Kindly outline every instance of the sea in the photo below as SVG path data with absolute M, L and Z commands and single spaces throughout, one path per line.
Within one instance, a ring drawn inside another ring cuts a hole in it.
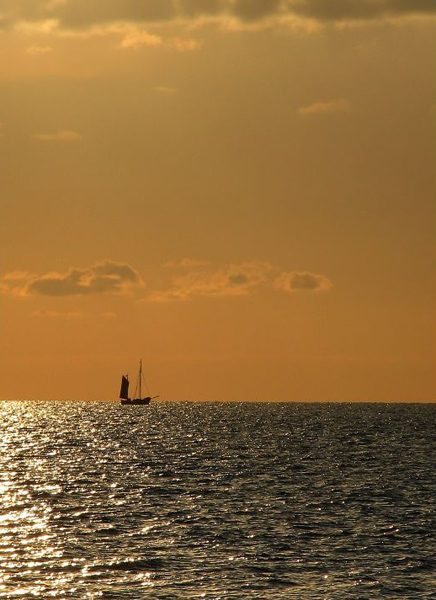
M 147 406 L 126 407 L 110 402 L 1 401 L 0 407 L 0 598 L 21 599 L 236 599 L 357 600 L 436 599 L 436 404 L 155 402 Z

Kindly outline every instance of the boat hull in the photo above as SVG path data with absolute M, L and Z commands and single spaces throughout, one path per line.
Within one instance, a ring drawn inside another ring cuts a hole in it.
M 144 397 L 146 398 L 127 399 L 123 399 L 121 400 L 121 404 L 126 405 L 147 405 L 151 402 L 151 397 Z

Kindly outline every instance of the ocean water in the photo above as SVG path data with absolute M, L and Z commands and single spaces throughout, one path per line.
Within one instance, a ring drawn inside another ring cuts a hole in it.
M 341 404 L 155 403 L 147 407 L 123 407 L 116 403 L 4 402 L 0 404 L 0 598 L 85 599 L 296 599 L 300 600 L 381 599 L 436 599 L 436 405 Z

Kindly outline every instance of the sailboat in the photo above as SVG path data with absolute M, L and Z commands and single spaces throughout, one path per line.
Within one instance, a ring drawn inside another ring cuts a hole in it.
M 126 405 L 148 405 L 152 399 L 159 397 L 157 396 L 149 397 L 151 396 L 142 397 L 143 364 L 141 359 L 139 365 L 139 371 L 137 383 L 135 390 L 135 398 L 129 398 L 129 387 L 130 383 L 127 375 L 122 375 L 120 393 L 121 404 Z

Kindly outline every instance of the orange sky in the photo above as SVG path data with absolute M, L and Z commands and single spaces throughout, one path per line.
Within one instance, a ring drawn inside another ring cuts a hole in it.
M 134 373 L 140 356 L 146 364 L 150 392 L 168 400 L 267 400 L 434 401 L 435 115 L 435 3 L 423 0 L 2 0 L 0 14 L 2 30 L 1 111 L 1 399 L 117 399 L 121 372 Z

